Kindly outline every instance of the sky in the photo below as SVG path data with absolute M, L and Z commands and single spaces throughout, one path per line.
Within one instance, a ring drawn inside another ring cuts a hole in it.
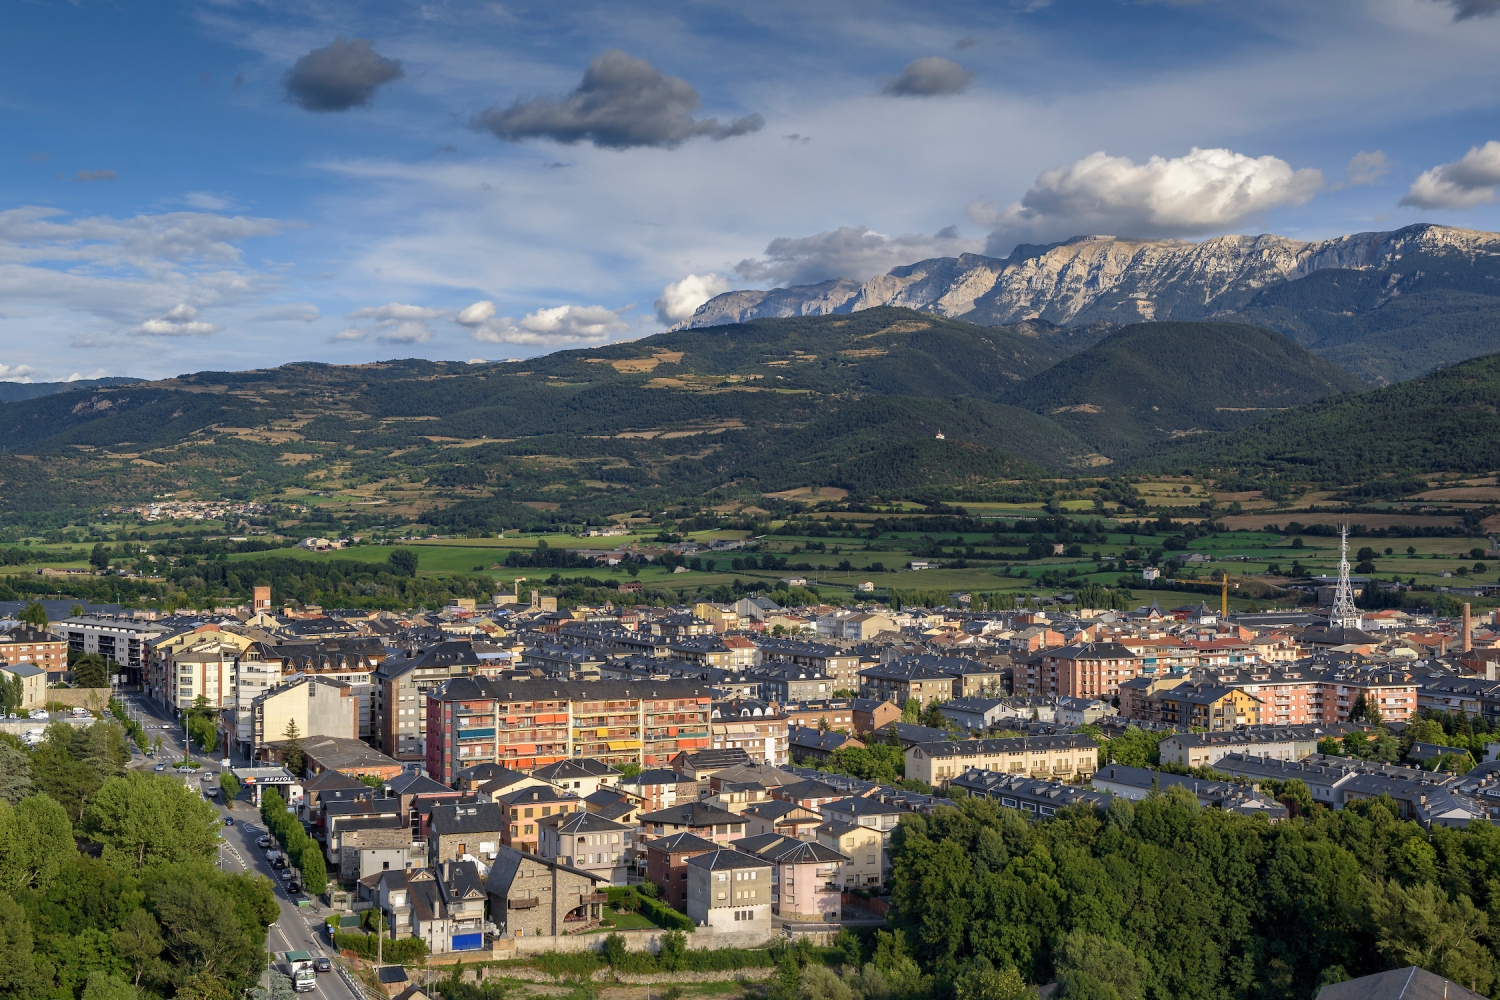
M 490 361 L 649 336 L 723 290 L 868 277 L 903 263 L 966 252 L 1006 256 L 1014 246 L 1087 234 L 1194 239 L 1263 231 L 1306 241 L 1427 222 L 1500 231 L 1500 0 L 989 0 L 983 3 L 799 2 L 567 3 L 215 0 L 0 0 L 0 379 L 36 381 L 268 367 L 295 361 L 358 363 L 403 357 Z

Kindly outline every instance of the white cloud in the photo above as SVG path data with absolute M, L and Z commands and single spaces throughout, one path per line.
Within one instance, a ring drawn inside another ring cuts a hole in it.
M 219 326 L 206 322 L 197 320 L 197 308 L 187 304 L 180 304 L 161 316 L 147 320 L 130 332 L 139 336 L 160 336 L 171 337 L 208 335 L 221 330 Z
M 369 328 L 350 327 L 328 338 L 331 342 L 370 340 L 394 344 L 424 343 L 434 338 L 434 333 L 427 325 L 427 321 L 445 315 L 447 311 L 394 302 L 385 305 L 360 308 L 348 314 L 350 319 L 371 319 L 377 321 Z
M 1377 150 L 1372 152 L 1361 151 L 1353 156 L 1346 167 L 1344 186 L 1374 185 L 1383 179 L 1390 170 L 1387 158 L 1383 151 Z
M 107 369 L 100 368 L 86 375 L 80 372 L 74 372 L 61 381 L 68 382 L 74 382 L 88 379 L 90 380 L 104 378 L 110 376 L 111 372 Z
M 270 307 L 252 314 L 248 319 L 260 322 L 300 322 L 308 323 L 321 319 L 321 312 L 314 303 L 294 302 Z
M 207 191 L 196 191 L 183 196 L 183 202 L 193 208 L 210 211 L 221 211 L 230 207 L 232 202 L 228 199 Z
M 615 339 L 629 330 L 629 324 L 621 317 L 634 306 L 611 309 L 601 306 L 581 306 L 569 305 L 540 309 L 525 315 L 519 322 L 507 317 L 495 318 L 493 304 L 482 300 L 460 312 L 457 322 L 471 328 L 471 335 L 476 341 L 530 345 L 556 348 L 601 343 Z
M 1048 242 L 1078 235 L 1107 234 L 1132 237 L 1165 237 L 1199 235 L 1232 228 L 1274 208 L 1305 204 L 1323 185 L 1323 175 L 1316 169 L 1295 170 L 1286 162 L 1273 156 L 1250 157 L 1227 149 L 1193 148 L 1186 156 L 1170 159 L 1154 156 L 1142 164 L 1099 151 L 1070 164 L 1043 172 L 1019 201 L 999 210 L 981 202 L 970 206 L 970 217 L 990 228 L 989 253 L 1004 256 L 1019 242 Z
M 1500 142 L 1492 140 L 1481 146 L 1472 147 L 1460 160 L 1440 165 L 1423 172 L 1412 184 L 1407 195 L 1401 199 L 1400 205 L 1428 209 L 1467 209 L 1496 200 L 1496 188 L 1500 183 Z
M 715 296 L 729 289 L 728 281 L 711 272 L 703 275 L 690 274 L 679 281 L 666 285 L 654 304 L 657 319 L 664 324 L 672 324 L 690 318 L 697 308 Z
M 444 314 L 444 310 L 431 309 L 412 305 L 391 302 L 382 306 L 362 308 L 348 314 L 351 319 L 375 319 L 381 321 L 421 320 L 436 318 Z
M 25 365 L 9 366 L 11 365 L 0 364 L 0 381 L 21 382 L 32 382 L 31 376 L 36 371 L 31 366 Z
M 393 326 L 380 332 L 378 336 L 379 340 L 386 343 L 421 343 L 432 339 L 434 334 L 423 322 L 415 320 L 399 321 Z
M 933 235 L 912 234 L 890 237 L 863 226 L 846 226 L 805 237 L 780 237 L 771 241 L 762 258 L 741 260 L 733 269 L 743 279 L 781 285 L 808 284 L 839 277 L 863 280 L 902 264 L 908 264 L 920 259 L 978 251 L 981 247 L 978 242 L 960 237 L 955 226 L 948 226 Z
M 469 326 L 478 325 L 491 318 L 496 314 L 496 308 L 493 302 L 486 300 L 482 300 L 472 304 L 460 311 L 456 319 L 459 324 Z

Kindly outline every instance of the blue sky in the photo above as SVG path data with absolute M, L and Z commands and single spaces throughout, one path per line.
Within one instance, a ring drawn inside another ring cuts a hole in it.
M 1500 230 L 1494 185 L 1500 180 L 1500 19 L 1497 0 L 1203 0 L 1197 3 L 1097 0 L 968 4 L 818 3 L 559 4 L 84 0 L 5 0 L 0 79 L 0 378 L 43 380 L 117 373 L 148 377 L 304 361 L 359 362 L 395 357 L 504 358 L 651 334 L 716 290 L 877 274 L 900 262 L 1096 232 L 1195 239 L 1234 231 L 1316 239 L 1425 221 Z

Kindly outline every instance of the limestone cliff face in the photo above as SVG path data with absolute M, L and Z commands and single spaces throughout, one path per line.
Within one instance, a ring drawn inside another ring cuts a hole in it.
M 706 302 L 683 327 L 713 326 L 759 318 L 851 312 L 879 306 L 901 306 L 988 325 L 1040 320 L 1059 325 L 1150 320 L 1191 320 L 1234 313 L 1263 288 L 1328 268 L 1392 271 L 1394 292 L 1402 277 L 1425 265 L 1484 266 L 1489 270 L 1500 263 L 1500 235 L 1424 224 L 1389 232 L 1361 233 L 1313 243 L 1273 235 L 1220 237 L 1197 243 L 1084 235 L 1056 245 L 1021 247 L 1006 260 L 970 254 L 954 258 L 937 258 L 899 267 L 861 284 L 847 279 L 766 291 L 731 291 Z

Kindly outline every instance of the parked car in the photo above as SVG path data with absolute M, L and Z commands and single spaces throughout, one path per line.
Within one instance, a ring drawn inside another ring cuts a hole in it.
M 261 835 L 256 842 L 258 847 L 262 849 L 269 848 L 272 842 L 270 837 L 266 835 Z
M 283 870 L 280 877 L 284 881 L 289 882 L 293 879 L 293 874 L 288 870 Z

